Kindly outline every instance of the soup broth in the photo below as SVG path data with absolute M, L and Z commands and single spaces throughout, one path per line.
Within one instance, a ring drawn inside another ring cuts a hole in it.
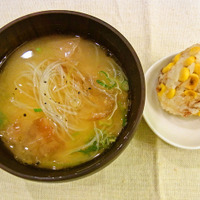
M 28 42 L 16 50 L 9 58 L 4 65 L 0 77 L 0 133 L 1 139 L 17 160 L 25 164 L 33 165 L 38 167 L 52 169 L 60 169 L 75 166 L 92 159 L 111 146 L 127 122 L 126 118 L 128 109 L 128 92 L 129 88 L 127 78 L 120 67 L 112 57 L 106 55 L 106 51 L 96 43 L 92 41 L 86 40 L 78 36 L 65 36 L 56 35 L 41 38 Z

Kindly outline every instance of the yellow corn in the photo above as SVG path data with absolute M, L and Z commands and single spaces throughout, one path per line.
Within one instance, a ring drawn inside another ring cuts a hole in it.
M 190 55 L 194 55 L 198 53 L 200 51 L 200 47 L 198 46 L 193 47 L 191 48 L 189 53 Z
M 184 82 L 185 81 L 189 78 L 190 72 L 188 68 L 184 67 L 183 67 L 180 72 L 179 79 L 180 82 Z
M 170 89 L 166 96 L 167 96 L 167 98 L 171 99 L 175 96 L 176 90 L 174 89 Z
M 166 90 L 166 86 L 162 83 L 158 86 L 158 92 L 157 93 L 160 98 Z
M 173 68 L 174 63 L 170 63 L 162 69 L 162 73 L 165 73 L 169 71 L 170 69 L 171 71 L 172 66 Z
M 194 56 L 192 56 L 188 57 L 184 62 L 184 65 L 187 66 L 188 66 L 195 62 L 195 60 L 196 60 Z
M 174 57 L 173 62 L 176 64 L 177 63 L 181 56 L 181 54 L 178 54 Z
M 199 75 L 200 75 L 200 64 L 198 63 L 195 64 L 194 72 Z
M 190 90 L 194 90 L 198 84 L 199 82 L 199 76 L 198 75 L 193 73 L 193 74 L 190 75 L 190 77 L 189 81 L 185 87 Z
M 196 115 L 200 116 L 200 110 L 197 114 L 196 112 Z
M 184 95 L 194 97 L 194 99 L 197 95 L 197 93 L 195 91 L 191 90 L 185 90 L 184 93 Z

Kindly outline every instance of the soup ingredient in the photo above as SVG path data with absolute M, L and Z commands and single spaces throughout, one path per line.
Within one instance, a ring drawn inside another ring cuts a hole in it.
M 124 80 L 121 85 L 122 90 L 126 91 L 130 90 L 129 89 L 128 81 L 126 80 Z
M 42 38 L 29 42 L 18 49 L 11 55 L 5 64 L 4 69 L 0 75 L 0 104 L 4 105 L 0 113 L 0 134 L 4 143 L 20 162 L 43 168 L 55 169 L 60 169 L 75 166 L 92 159 L 100 154 L 107 149 L 115 142 L 123 127 L 127 125 L 128 99 L 128 93 L 129 87 L 127 78 L 120 67 L 112 57 L 107 56 L 104 49 L 97 44 L 91 41 L 85 40 L 77 36 L 60 36 L 56 35 Z
M 0 113 L 0 128 L 4 128 L 7 122 L 6 116 L 1 112 Z
M 199 116 L 200 110 L 200 83 L 199 79 L 200 71 L 200 45 L 197 44 L 190 47 L 184 51 L 176 55 L 172 61 L 166 66 L 162 69 L 160 74 L 158 78 L 158 84 L 156 90 L 157 90 L 158 98 L 161 104 L 162 108 L 172 114 L 181 116 L 186 117 L 194 115 L 195 116 Z
M 37 112 L 42 112 L 42 109 L 40 108 L 35 108 L 34 111 Z

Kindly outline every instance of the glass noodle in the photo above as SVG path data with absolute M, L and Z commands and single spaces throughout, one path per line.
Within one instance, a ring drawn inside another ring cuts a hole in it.
M 91 159 L 97 156 L 110 146 L 115 140 L 127 122 L 126 118 L 128 109 L 128 82 L 127 78 L 120 67 L 111 56 L 106 56 L 105 50 L 99 45 L 91 41 L 85 40 L 78 36 L 62 36 L 57 35 L 42 38 L 29 42 L 21 47 L 13 53 L 5 64 L 5 68 L 0 75 L 0 103 L 5 106 L 0 109 L 0 134 L 5 144 L 14 155 L 16 159 L 22 162 L 44 168 L 58 169 L 75 166 Z

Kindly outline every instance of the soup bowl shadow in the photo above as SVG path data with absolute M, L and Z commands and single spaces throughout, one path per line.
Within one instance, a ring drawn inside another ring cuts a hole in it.
M 129 81 L 129 98 L 131 102 L 128 113 L 127 124 L 123 129 L 114 144 L 100 155 L 90 161 L 72 168 L 57 170 L 51 170 L 35 168 L 27 165 L 24 165 L 16 161 L 12 155 L 4 146 L 0 140 L 0 167 L 6 171 L 17 176 L 31 180 L 42 181 L 49 181 L 73 180 L 93 173 L 103 168 L 116 158 L 125 148 L 133 137 L 136 128 L 141 118 L 143 110 L 145 98 L 145 89 L 144 76 L 141 65 L 136 53 L 128 41 L 113 27 L 99 19 L 85 14 L 71 11 L 55 11 L 46 11 L 30 14 L 17 19 L 0 29 L 0 70 L 2 65 L 2 64 L 13 51 L 21 45 L 26 42 L 39 37 L 55 34 L 72 34 L 79 35 L 94 41 L 103 46 L 111 52 L 112 52 L 119 62 Z

